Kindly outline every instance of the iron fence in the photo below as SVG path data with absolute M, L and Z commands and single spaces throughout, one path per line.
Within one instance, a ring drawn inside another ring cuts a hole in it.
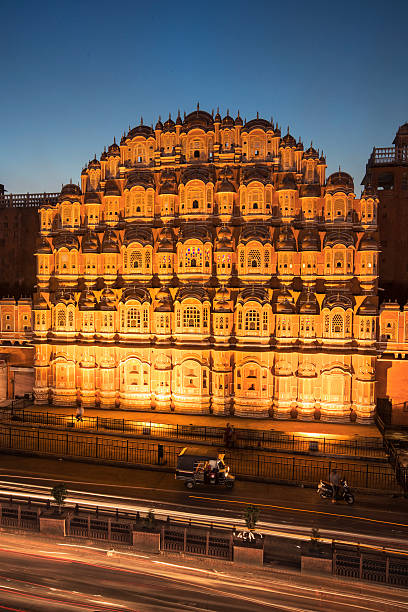
M 408 556 L 397 555 L 379 551 L 375 552 L 361 550 L 359 546 L 341 545 L 336 544 L 334 548 L 333 561 L 333 573 L 339 576 L 371 581 L 379 583 L 386 583 L 401 587 L 408 587 Z
M 76 432 L 61 432 L 0 425 L 0 448 L 40 455 L 66 457 L 124 464 L 155 466 L 164 464 L 170 470 L 176 467 L 178 455 L 184 446 L 143 441 L 94 435 Z M 283 456 L 249 451 L 227 451 L 226 461 L 234 475 L 249 478 L 260 478 L 271 481 L 282 482 L 292 481 L 307 484 L 315 484 L 322 478 L 327 479 L 332 468 L 337 467 L 354 487 L 358 487 L 394 491 L 399 489 L 391 466 L 384 464 L 373 464 L 361 462 L 344 462 L 325 459 Z
M 201 529 L 193 529 L 189 527 L 182 528 L 177 526 L 169 526 L 162 527 L 161 545 L 163 550 L 175 552 L 181 552 L 194 555 L 203 555 L 228 560 L 232 560 L 232 553 L 233 547 L 232 536 L 215 530 Z
M 5 527 L 18 528 L 35 531 L 39 531 L 39 523 L 40 507 L 32 507 L 30 503 L 20 504 L 22 503 L 17 504 L 1 502 L 0 505 L 0 525 Z
M 224 443 L 224 435 L 225 431 L 224 427 L 168 424 L 143 422 L 97 416 L 93 417 L 83 417 L 83 421 L 76 421 L 75 415 L 66 415 L 49 412 L 34 412 L 23 408 L 12 413 L 2 410 L 2 421 L 6 422 L 11 420 L 45 426 L 56 427 L 66 429 L 87 430 L 128 434 L 139 437 L 166 440 L 185 440 L 217 445 Z M 250 449 L 307 454 L 339 455 L 350 456 L 379 457 L 384 456 L 384 447 L 382 438 L 371 437 L 350 439 L 343 439 L 285 434 L 277 431 L 271 431 L 235 428 L 236 438 L 234 447 L 240 449 Z

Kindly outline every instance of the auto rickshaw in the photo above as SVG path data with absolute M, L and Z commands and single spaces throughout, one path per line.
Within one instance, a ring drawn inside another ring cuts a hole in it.
M 190 446 L 182 449 L 178 457 L 177 466 L 175 476 L 176 480 L 183 480 L 186 487 L 191 489 L 198 485 L 223 486 L 230 489 L 234 486 L 235 477 L 230 474 L 230 468 L 226 466 L 224 461 L 225 453 L 220 453 L 215 449 L 210 447 Z

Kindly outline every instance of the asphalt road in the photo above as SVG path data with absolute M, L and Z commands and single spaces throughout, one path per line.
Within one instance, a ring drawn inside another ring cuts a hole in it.
M 153 508 L 164 515 L 166 511 L 223 517 L 231 525 L 242 516 L 243 510 L 248 503 L 255 503 L 261 508 L 260 523 L 278 526 L 289 531 L 294 525 L 306 530 L 316 527 L 338 540 L 343 535 L 362 542 L 366 536 L 382 545 L 397 542 L 399 548 L 408 548 L 408 500 L 387 495 L 357 495 L 355 504 L 351 506 L 341 503 L 334 505 L 327 500 L 321 500 L 314 489 L 238 481 L 232 491 L 216 487 L 197 488 L 192 491 L 188 490 L 169 473 L 118 467 L 101 466 L 83 463 L 5 455 L 0 455 L 0 488 L 7 488 L 9 482 L 17 482 L 34 487 L 52 487 L 57 481 L 64 481 L 71 495 L 86 500 L 93 499 L 95 503 L 105 503 L 109 497 L 110 504 L 121 506 Z
M 398 612 L 408 608 L 408 593 L 399 589 L 367 584 L 363 588 L 357 583 L 291 575 L 279 575 L 263 570 L 251 572 L 231 566 L 212 571 L 181 562 L 135 555 L 107 557 L 106 552 L 89 547 L 64 547 L 28 539 L 21 543 L 16 536 L 2 536 L 0 551 L 0 610 L 20 612 L 102 612 L 137 612 L 184 611 L 249 612 L 261 610 L 275 610 L 292 612 L 329 610 L 333 612 L 365 611 Z

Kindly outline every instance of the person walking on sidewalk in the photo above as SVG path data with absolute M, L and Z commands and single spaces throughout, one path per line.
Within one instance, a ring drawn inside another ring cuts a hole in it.
M 229 421 L 226 425 L 224 432 L 224 444 L 226 448 L 229 448 L 231 443 L 231 437 L 232 431 Z
M 77 407 L 76 416 L 76 421 L 79 422 L 83 422 L 83 418 L 84 410 L 82 405 L 81 405 Z

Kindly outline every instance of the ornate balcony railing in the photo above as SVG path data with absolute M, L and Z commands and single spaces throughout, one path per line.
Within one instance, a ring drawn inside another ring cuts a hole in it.
M 397 146 L 374 148 L 369 160 L 369 166 L 379 165 L 386 164 L 408 164 L 408 146 L 397 147 Z

